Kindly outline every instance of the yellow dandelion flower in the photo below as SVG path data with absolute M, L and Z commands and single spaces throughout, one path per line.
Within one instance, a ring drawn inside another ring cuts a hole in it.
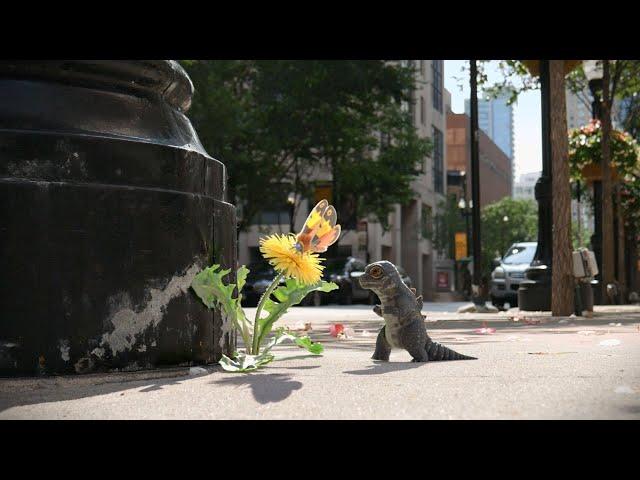
M 310 252 L 300 253 L 295 249 L 296 237 L 293 235 L 281 235 L 275 234 L 260 239 L 260 250 L 263 256 L 278 272 L 282 273 L 287 277 L 292 277 L 307 285 L 319 282 L 324 268 L 320 263 L 322 259 L 316 254 Z

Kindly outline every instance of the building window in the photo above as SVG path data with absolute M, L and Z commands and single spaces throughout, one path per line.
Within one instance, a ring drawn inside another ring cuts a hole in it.
M 420 116 L 421 124 L 424 125 L 425 125 L 426 112 L 425 107 L 425 102 L 423 97 L 421 95 L 420 100 Z
M 415 103 L 413 95 L 413 91 L 411 91 L 410 94 L 410 99 L 408 103 L 408 114 L 412 124 L 414 124 L 415 120 Z
M 444 111 L 443 110 L 442 87 L 443 83 L 443 60 L 432 60 L 432 85 L 433 107 L 440 112 Z
M 441 131 L 434 126 L 432 126 L 433 155 L 432 153 L 433 163 L 434 189 L 437 193 L 444 193 L 443 176 L 443 135 Z
M 425 64 L 424 60 L 421 60 L 419 61 L 420 65 L 420 71 L 422 79 L 425 79 L 426 75 Z
M 425 204 L 422 204 L 421 217 L 421 234 L 424 239 L 432 240 L 433 231 L 433 224 L 432 211 L 431 207 Z

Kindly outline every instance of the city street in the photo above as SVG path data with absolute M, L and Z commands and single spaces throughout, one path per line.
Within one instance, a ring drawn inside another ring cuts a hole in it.
M 514 310 L 497 314 L 454 314 L 460 303 L 425 304 L 428 330 L 432 338 L 464 354 L 475 356 L 478 360 L 412 364 L 406 351 L 393 351 L 390 363 L 375 362 L 370 359 L 381 320 L 366 305 L 310 307 L 294 307 L 282 320 L 290 329 L 303 329 L 309 322 L 311 338 L 326 345 L 323 356 L 314 356 L 287 343 L 275 348 L 276 361 L 254 374 L 230 374 L 215 366 L 191 370 L 187 367 L 143 372 L 62 377 L 0 380 L 0 419 L 640 419 L 640 308 L 636 306 L 597 307 L 594 318 L 551 318 L 546 314 L 520 314 Z M 345 339 L 330 337 L 329 325 L 341 322 L 350 334 Z

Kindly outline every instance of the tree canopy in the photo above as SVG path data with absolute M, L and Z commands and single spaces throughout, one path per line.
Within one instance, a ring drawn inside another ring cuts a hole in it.
M 513 243 L 522 242 L 536 241 L 538 228 L 538 211 L 536 202 L 532 200 L 514 199 L 507 197 L 484 207 L 481 212 L 483 271 L 491 272 L 490 264 L 495 257 L 502 257 Z
M 408 101 L 414 80 L 413 68 L 380 60 L 348 61 L 243 60 L 201 61 L 181 61 L 195 85 L 194 105 L 188 113 L 207 151 L 228 167 L 229 198 L 239 206 L 241 220 L 240 227 L 245 228 L 262 208 L 269 205 L 282 205 L 290 192 L 312 199 L 315 180 L 314 171 L 331 171 L 333 200 L 343 224 L 348 226 L 364 215 L 372 215 L 385 226 L 393 204 L 407 202 L 413 194 L 410 184 L 430 150 L 430 141 L 418 137 L 412 123 L 402 108 L 402 102 Z

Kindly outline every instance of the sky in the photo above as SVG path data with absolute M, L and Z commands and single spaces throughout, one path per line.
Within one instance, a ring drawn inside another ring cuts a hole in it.
M 520 94 L 517 101 L 514 105 L 514 161 L 516 173 L 516 182 L 520 174 L 538 171 L 542 170 L 540 91 L 536 90 Z M 469 97 L 469 84 L 468 61 L 462 60 L 446 60 L 444 68 L 445 87 L 451 94 L 452 109 L 454 113 L 464 113 L 464 100 Z M 489 84 L 501 79 L 501 75 L 497 67 L 497 62 L 490 62 L 487 71 Z M 466 64 L 467 72 L 460 71 Z M 461 77 L 461 81 L 453 77 Z M 462 92 L 459 86 L 463 87 Z

